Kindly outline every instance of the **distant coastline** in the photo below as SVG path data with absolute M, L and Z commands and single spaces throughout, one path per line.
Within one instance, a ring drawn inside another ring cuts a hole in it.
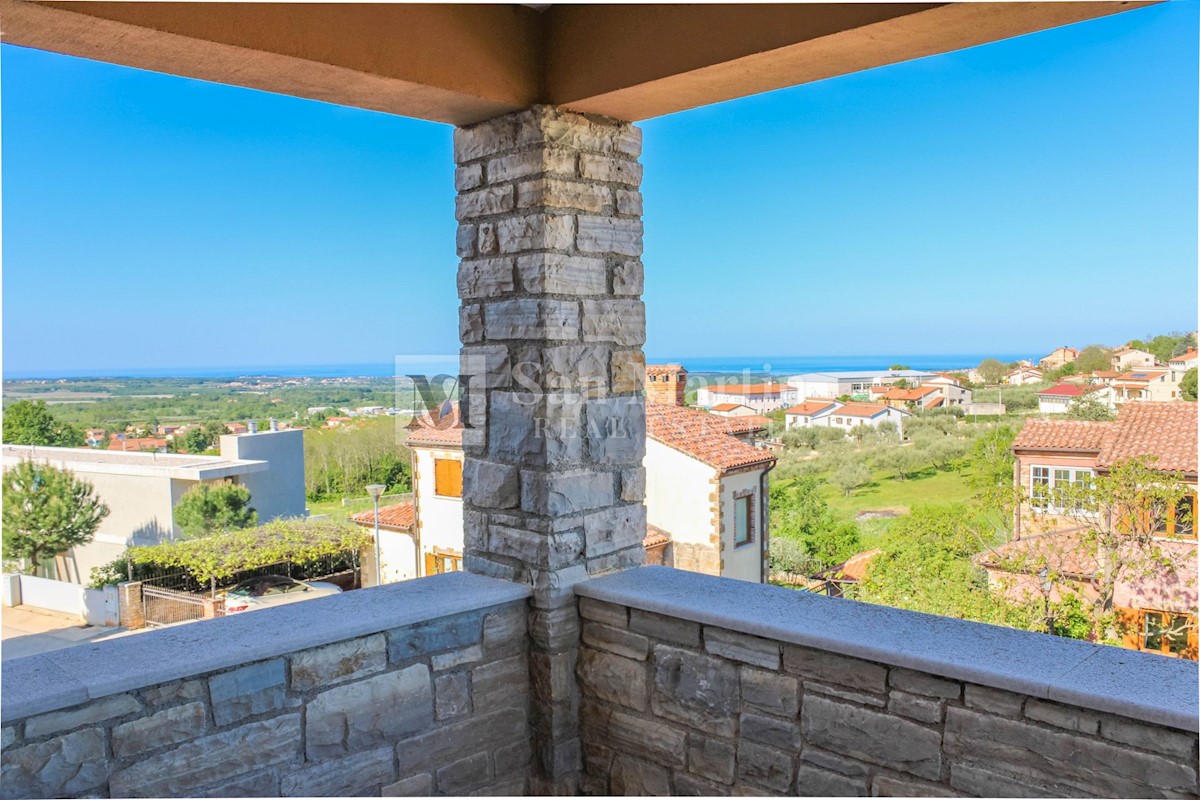
M 423 375 L 452 374 L 458 369 L 455 356 L 405 356 L 390 364 L 293 365 L 288 366 L 270 365 L 136 369 L 68 369 L 55 372 L 19 371 L 3 374 L 4 381 L 114 379 L 209 379 L 261 377 L 299 378 L 390 378 L 399 375 L 419 374 Z M 903 364 L 913 369 L 928 370 L 954 370 L 971 368 L 986 358 L 995 358 L 1006 363 L 1024 359 L 1036 360 L 1039 356 L 1026 353 L 1012 354 L 803 356 L 744 356 L 722 357 L 696 356 L 647 357 L 648 363 L 682 363 L 690 372 L 704 374 L 746 374 L 750 376 L 779 376 L 813 372 L 887 369 L 895 364 Z

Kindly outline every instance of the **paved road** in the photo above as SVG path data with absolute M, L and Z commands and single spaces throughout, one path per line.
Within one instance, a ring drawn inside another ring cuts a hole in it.
M 82 643 L 101 640 L 128 633 L 125 628 L 82 625 L 75 618 L 25 606 L 7 607 L 0 610 L 0 659 L 7 660 L 74 646 Z

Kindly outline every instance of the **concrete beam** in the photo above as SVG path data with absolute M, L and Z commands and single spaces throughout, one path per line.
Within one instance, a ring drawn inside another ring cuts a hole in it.
M 458 125 L 472 124 L 541 102 L 626 120 L 639 120 L 740 97 L 1007 38 L 1151 4 L 1147 2 L 812 3 L 679 5 L 561 4 L 539 11 L 524 5 L 92 2 L 0 0 L 1 37 L 5 42 L 156 71 Z

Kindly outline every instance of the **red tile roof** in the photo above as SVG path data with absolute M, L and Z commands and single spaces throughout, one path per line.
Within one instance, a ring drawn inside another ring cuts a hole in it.
M 1097 463 L 1104 468 L 1124 460 L 1136 456 L 1152 455 L 1158 458 L 1152 464 L 1159 469 L 1197 474 L 1197 404 L 1193 402 L 1176 401 L 1172 402 L 1130 402 L 1122 407 L 1116 421 L 1108 424 L 1113 426 L 1113 435 L 1104 441 Z
M 1013 573 L 1036 574 L 1042 567 L 1067 578 L 1090 579 L 1100 566 L 1094 554 L 1095 549 L 1083 542 L 1077 529 L 1039 534 L 1012 541 L 976 556 L 977 563 L 987 568 Z
M 1182 354 L 1173 357 L 1168 361 L 1173 362 L 1182 362 L 1200 359 L 1200 354 L 1197 350 L 1193 348 Z
M 406 426 L 409 432 L 405 444 L 421 446 L 462 446 L 462 434 L 463 430 L 458 403 L 451 403 L 445 414 L 436 417 L 434 413 L 427 413 L 416 417 Z
M 663 546 L 670 542 L 670 535 L 661 529 L 653 525 L 647 524 L 647 533 L 643 541 L 644 547 L 648 549 L 654 547 Z
M 379 522 L 381 528 L 408 530 L 412 528 L 415 521 L 415 505 L 410 502 L 379 507 Z M 375 518 L 373 509 L 350 516 L 351 521 L 369 527 L 373 527 Z
M 1072 420 L 1030 419 L 1015 438 L 1012 446 L 1013 450 L 1054 450 L 1100 452 L 1106 436 L 1110 435 L 1112 423 L 1107 422 Z
M 1040 392 L 1038 396 L 1051 396 L 1074 397 L 1082 396 L 1095 390 L 1093 387 L 1061 383 Z
M 890 407 L 882 404 L 859 402 L 852 402 L 846 404 L 834 412 L 834 414 L 857 417 L 872 418 L 880 414 L 888 411 Z
M 688 371 L 679 364 L 657 364 L 655 365 L 646 365 L 646 374 L 650 375 L 654 375 L 672 373 L 685 373 Z
M 648 404 L 646 410 L 648 435 L 663 444 L 686 454 L 719 470 L 725 470 L 757 464 L 767 465 L 777 460 L 768 451 L 756 448 L 730 435 L 747 431 L 745 424 L 739 422 L 746 418 L 724 417 L 693 409 L 676 406 Z
M 922 386 L 913 388 L 902 388 L 892 387 L 885 393 L 885 397 L 890 400 L 909 401 L 918 401 L 924 398 L 929 394 L 939 392 L 939 388 L 935 386 Z
M 709 410 L 714 412 L 721 411 L 730 411 L 744 406 L 742 404 L 730 402 L 731 403 L 723 403 L 712 406 Z
M 812 416 L 819 413 L 824 410 L 834 407 L 836 404 L 829 401 L 808 401 L 789 408 L 785 412 L 785 416 L 790 416 L 794 415 L 803 416 Z
M 759 394 L 773 394 L 792 389 L 788 384 L 778 383 L 766 383 L 764 384 L 743 384 L 711 385 L 706 387 L 710 392 L 724 394 L 750 395 Z
M 865 578 L 870 565 L 875 558 L 882 553 L 881 549 L 877 548 L 856 554 L 842 563 L 818 573 L 815 577 L 837 580 L 845 580 L 858 582 Z

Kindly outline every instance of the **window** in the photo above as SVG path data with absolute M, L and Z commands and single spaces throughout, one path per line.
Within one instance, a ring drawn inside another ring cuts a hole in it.
M 1193 657 L 1196 650 L 1196 621 L 1195 616 L 1173 612 L 1151 610 L 1140 611 L 1141 620 L 1139 635 L 1140 640 L 1139 649 L 1172 655 Z
M 745 545 L 753 542 L 753 504 L 754 496 L 752 492 L 744 496 L 734 498 L 734 541 L 735 547 Z
M 1078 510 L 1079 493 L 1092 484 L 1093 474 L 1091 469 L 1060 467 L 1032 466 L 1030 493 L 1032 506 L 1037 509 L 1051 513 L 1068 510 Z M 1071 489 L 1073 508 L 1067 509 L 1061 496 Z
M 1165 518 L 1157 524 L 1156 532 L 1173 537 L 1195 539 L 1196 535 L 1195 521 L 1196 499 L 1196 494 L 1187 494 L 1178 502 L 1176 506 L 1168 511 Z
M 430 575 L 451 572 L 462 571 L 462 554 L 456 551 L 444 550 L 435 548 L 433 552 L 426 553 L 425 559 L 426 563 L 425 575 Z
M 462 497 L 462 462 L 454 459 L 434 459 L 435 495 L 445 497 Z

